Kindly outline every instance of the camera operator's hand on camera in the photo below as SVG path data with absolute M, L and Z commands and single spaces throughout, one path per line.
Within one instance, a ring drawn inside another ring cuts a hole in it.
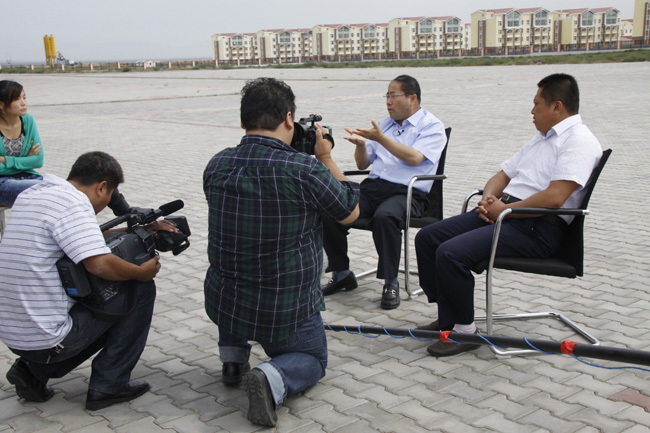
M 164 220 L 159 220 L 154 222 L 147 225 L 146 228 L 150 233 L 155 234 L 159 231 L 165 231 L 174 233 L 178 233 L 179 229 L 171 222 L 167 220 L 163 219 Z
M 143 282 L 152 280 L 156 276 L 162 266 L 159 262 L 159 256 L 156 256 L 151 259 L 141 264 L 140 267 L 142 275 L 136 279 Z
M 316 143 L 314 149 L 314 154 L 316 158 L 322 162 L 324 157 L 325 158 L 331 157 L 330 156 L 333 145 L 330 141 L 323 138 L 324 130 L 319 124 L 315 124 L 316 134 Z

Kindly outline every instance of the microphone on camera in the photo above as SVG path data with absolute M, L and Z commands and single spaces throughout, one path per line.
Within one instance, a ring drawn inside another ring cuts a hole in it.
M 166 216 L 171 214 L 183 208 L 185 203 L 180 199 L 162 205 L 154 212 L 158 214 L 159 212 L 159 216 Z

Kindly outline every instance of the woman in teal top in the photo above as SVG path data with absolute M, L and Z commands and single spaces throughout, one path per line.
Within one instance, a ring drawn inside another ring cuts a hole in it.
M 23 86 L 16 82 L 7 80 L 1 80 L 0 86 L 0 206 L 12 206 L 17 196 L 24 190 L 41 181 L 43 177 L 33 169 L 43 167 L 43 152 L 40 138 L 34 118 L 26 112 L 27 108 L 26 98 Z

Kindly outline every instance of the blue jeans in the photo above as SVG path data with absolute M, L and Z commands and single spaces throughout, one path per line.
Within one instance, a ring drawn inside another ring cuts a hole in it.
M 42 180 L 42 176 L 38 175 L 27 175 L 19 177 L 0 176 L 0 206 L 11 207 L 20 193 L 26 189 L 38 183 Z
M 10 349 L 28 363 L 30 370 L 35 377 L 44 384 L 51 378 L 61 378 L 99 351 L 98 355 L 93 359 L 89 388 L 108 394 L 114 394 L 123 390 L 129 382 L 131 373 L 145 347 L 153 312 L 156 290 L 154 280 L 147 282 L 133 282 L 129 290 L 135 290 L 134 307 L 130 313 L 115 322 L 102 321 L 94 317 L 90 310 L 80 303 L 75 304 L 69 312 L 74 324 L 70 331 L 61 343 L 52 349 L 30 351 Z M 119 296 L 120 299 L 111 300 L 103 311 L 116 314 L 127 312 L 127 296 Z
M 327 361 L 327 341 L 320 313 L 317 314 L 300 324 L 298 331 L 285 340 L 275 342 L 259 341 L 265 352 L 271 359 L 256 366 L 264 372 L 270 386 L 276 405 L 282 404 L 287 398 L 310 388 L 325 376 Z M 223 327 L 219 327 L 219 345 L 221 362 L 228 362 L 243 363 L 248 362 L 251 346 L 247 340 L 234 336 Z

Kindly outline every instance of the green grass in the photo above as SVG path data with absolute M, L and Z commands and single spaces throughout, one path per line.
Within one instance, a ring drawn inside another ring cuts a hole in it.
M 524 65 L 555 64 L 580 64 L 603 63 L 638 62 L 650 61 L 650 50 L 646 49 L 585 53 L 575 54 L 549 55 L 496 56 L 472 57 L 460 57 L 433 59 L 416 59 L 356 62 L 330 62 L 278 65 L 271 65 L 268 67 L 279 68 L 311 68 L 315 67 L 326 68 L 361 68 L 384 67 L 452 67 L 475 66 Z
M 650 49 L 635 49 L 631 50 L 552 55 L 523 55 L 501 56 L 467 57 L 454 57 L 435 59 L 419 59 L 391 60 L 354 62 L 350 61 L 338 62 L 308 62 L 301 64 L 265 65 L 266 67 L 287 69 L 304 68 L 362 68 L 385 67 L 453 67 L 476 66 L 523 65 L 558 64 L 622 63 L 629 62 L 643 62 L 650 61 Z M 59 68 L 37 68 L 33 71 L 27 67 L 3 67 L 0 73 L 63 73 Z M 246 66 L 222 65 L 215 67 L 213 63 L 196 65 L 193 69 L 227 69 L 246 68 Z M 123 72 L 140 71 L 127 66 L 119 69 Z M 71 69 L 64 72 L 81 72 Z M 154 70 L 164 70 L 161 68 L 154 68 Z

